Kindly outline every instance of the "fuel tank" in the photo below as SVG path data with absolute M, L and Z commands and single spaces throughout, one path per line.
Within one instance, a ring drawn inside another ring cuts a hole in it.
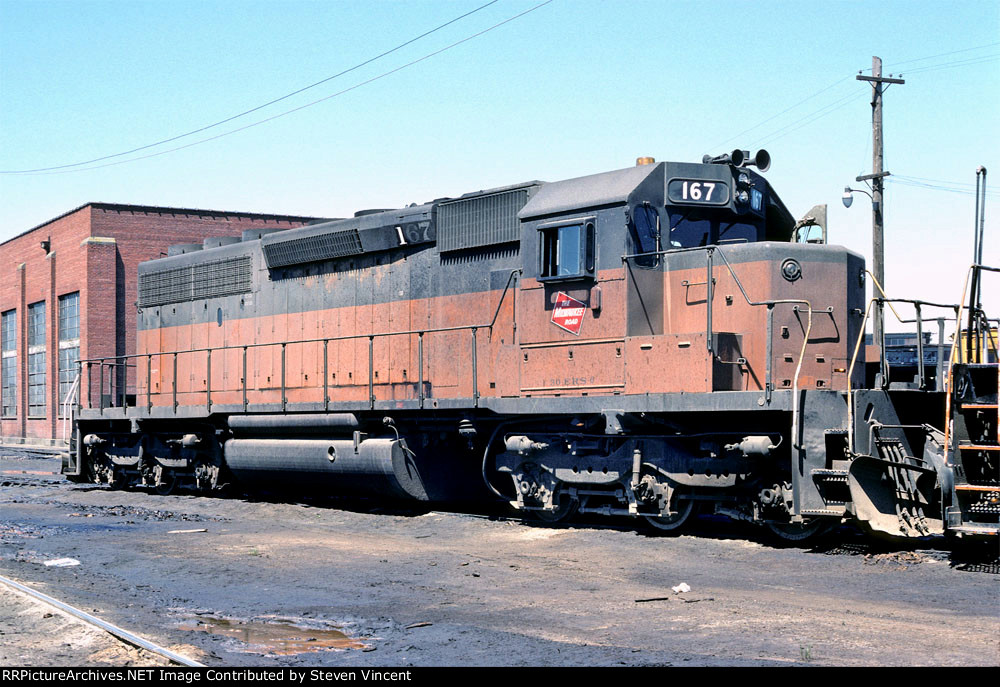
M 258 439 L 234 439 L 224 442 L 224 455 L 226 463 L 238 480 L 253 483 L 297 488 L 333 494 L 345 494 L 424 501 L 430 500 L 411 453 L 402 439 L 370 438 L 357 441 L 350 439 Z

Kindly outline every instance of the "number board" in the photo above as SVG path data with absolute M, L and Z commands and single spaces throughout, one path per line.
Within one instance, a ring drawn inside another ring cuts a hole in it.
M 671 203 L 688 204 L 725 205 L 729 204 L 729 187 L 724 181 L 699 179 L 675 178 L 668 181 L 668 199 Z

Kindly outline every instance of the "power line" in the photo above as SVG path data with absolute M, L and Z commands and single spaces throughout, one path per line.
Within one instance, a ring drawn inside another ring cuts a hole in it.
M 757 140 L 755 146 L 776 140 L 787 133 L 794 131 L 836 110 L 850 102 L 856 96 L 852 95 L 834 102 L 787 124 Z M 796 108 L 806 102 L 830 90 L 851 77 L 847 76 L 795 103 L 791 106 L 724 141 L 709 148 L 713 150 L 740 138 L 747 133 L 753 131 Z M 911 74 L 982 63 L 1000 59 L 1000 55 L 986 55 L 933 65 L 928 65 L 907 71 Z M 907 60 L 893 64 L 894 68 L 903 65 L 998 46 L 1000 41 L 988 44 Z M 871 71 L 871 67 L 858 70 L 858 72 Z M 807 120 L 800 126 L 794 126 L 803 120 Z M 829 107 L 833 109 L 824 112 Z
M 864 167 L 865 164 L 869 158 L 871 153 L 871 146 L 870 148 L 872 142 L 870 138 L 866 136 L 866 143 L 863 155 L 863 162 L 861 166 L 859 166 L 859 173 L 855 176 L 861 176 L 865 174 Z
M 921 184 L 917 184 L 890 180 L 886 182 L 893 186 L 905 186 L 934 191 L 945 192 L 963 195 L 975 195 L 975 191 L 970 191 L 937 187 Z
M 798 119 L 793 121 L 778 129 L 764 136 L 753 143 L 754 147 L 763 145 L 793 132 L 845 106 L 851 102 L 859 99 L 866 94 L 854 92 L 835 101 Z
M 973 196 L 976 194 L 975 190 L 959 188 L 953 188 L 936 184 L 928 184 L 917 181 L 911 181 L 903 177 L 897 177 L 894 175 L 888 179 L 891 183 L 903 186 L 912 186 L 916 188 L 922 188 L 934 191 L 944 191 L 950 193 L 958 193 Z M 991 191 L 987 190 L 987 195 L 994 197 L 1000 197 L 1000 191 Z
M 953 55 L 993 47 L 1000 45 L 1000 42 L 996 42 L 987 44 L 950 52 L 902 61 L 890 64 L 889 66 L 895 69 L 902 65 Z
M 50 171 L 82 166 L 127 155 L 175 141 L 209 130 L 253 113 L 357 70 L 397 51 L 494 4 L 500 0 L 491 0 L 482 5 L 431 29 L 390 49 L 342 71 L 242 112 L 193 130 L 128 150 L 83 161 L 47 167 L 23 170 L 2 170 L 0 174 L 25 174 Z
M 25 174 L 64 174 L 88 171 L 142 160 L 174 152 L 219 139 L 275 120 L 342 95 L 379 80 L 422 62 L 481 36 L 553 2 L 555 0 L 544 0 L 543 2 L 467 37 L 402 65 L 327 96 L 252 123 L 210 137 L 172 148 L 127 159 L 93 166 L 34 172 L 21 172 Z
M 861 96 L 853 93 L 803 116 L 760 138 L 751 145 L 755 147 L 770 143 L 811 123 L 845 106 Z M 850 76 L 841 79 L 774 115 L 722 143 L 710 148 L 715 149 L 777 118 L 813 98 L 832 89 Z M 1000 59 L 1000 55 L 987 55 L 922 67 L 909 71 L 908 74 L 982 63 Z M 1000 45 L 1000 42 L 909 60 L 896 64 L 903 64 L 926 60 Z M 870 67 L 858 72 L 871 71 Z
M 952 188 L 935 184 L 931 184 L 914 181 L 910 181 L 905 178 L 894 175 L 887 178 L 888 182 L 893 184 L 907 186 L 929 190 L 967 195 L 976 195 L 975 190 L 956 188 Z M 1000 198 L 1000 191 L 989 191 L 985 192 L 991 197 Z
M 782 111 L 772 116 L 720 143 L 710 147 L 709 150 L 715 150 L 726 144 L 739 139 L 745 134 L 756 129 L 790 111 L 802 104 L 830 90 L 851 77 L 847 76 L 839 80 L 803 99 Z
M 907 75 L 911 75 L 921 73 L 964 66 L 969 66 L 994 61 L 1000 59 L 1000 54 L 982 56 L 965 60 L 926 66 L 907 71 Z
M 987 44 L 933 55 L 896 62 L 888 66 L 896 70 L 899 66 L 932 59 L 988 48 L 1000 45 L 1000 41 Z M 872 67 L 866 67 L 858 70 L 859 72 L 866 71 L 871 71 Z
M 930 183 L 935 183 L 944 185 L 976 187 L 976 184 L 972 182 L 960 182 L 956 181 L 935 179 L 919 177 L 908 175 L 900 175 L 894 174 L 893 177 L 899 179 L 904 179 L 914 181 L 918 181 Z
M 754 145 L 761 145 L 765 142 L 773 141 L 780 137 L 787 128 L 792 127 L 787 133 L 797 130 L 801 126 L 795 127 L 798 122 L 808 119 L 802 126 L 807 124 L 826 115 L 842 106 L 854 98 L 852 94 L 791 122 L 758 140 Z M 806 102 L 830 90 L 851 77 L 847 76 L 801 100 L 791 106 L 718 144 L 711 146 L 710 150 L 716 149 L 753 131 L 796 108 Z M 911 74 L 982 63 L 1000 59 L 1000 55 L 987 55 L 933 65 L 929 65 L 908 71 Z M 1000 42 L 986 45 L 904 61 L 896 64 L 898 65 L 921 61 L 1000 45 Z M 871 66 L 857 72 L 871 71 Z M 823 112 L 827 107 L 834 107 L 829 112 Z
M 774 141 L 834 112 L 866 95 L 865 93 L 854 92 L 817 110 L 789 123 L 754 142 L 752 147 L 758 147 Z

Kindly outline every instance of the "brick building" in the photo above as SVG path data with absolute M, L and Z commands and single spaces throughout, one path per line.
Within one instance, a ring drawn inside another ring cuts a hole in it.
M 135 353 L 135 339 L 138 263 L 164 255 L 170 245 L 199 243 L 214 237 L 240 237 L 243 231 L 298 227 L 316 218 L 97 203 L 89 203 L 31 229 L 0 244 L 0 444 L 58 444 L 64 436 L 62 403 L 76 376 L 76 360 Z M 113 380 L 110 372 L 101 392 L 112 397 L 129 384 L 123 373 Z

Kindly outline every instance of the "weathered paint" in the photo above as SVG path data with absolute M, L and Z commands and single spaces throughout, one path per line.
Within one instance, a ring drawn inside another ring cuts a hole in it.
M 666 334 L 627 337 L 626 270 L 602 270 L 592 282 L 576 287 L 565 283 L 545 284 L 528 277 L 504 296 L 503 289 L 421 299 L 406 299 L 406 283 L 392 284 L 399 300 L 337 308 L 232 318 L 139 331 L 139 353 L 154 356 L 149 375 L 154 407 L 174 404 L 173 351 L 184 351 L 177 356 L 176 392 L 178 405 L 207 405 L 208 353 L 196 349 L 235 347 L 211 353 L 211 400 L 214 405 L 243 402 L 243 345 L 247 348 L 247 403 L 281 403 L 283 341 L 358 336 L 326 344 L 327 387 L 330 400 L 368 403 L 370 382 L 377 399 L 413 400 L 420 396 L 419 334 L 398 332 L 488 324 L 497 313 L 494 330 L 483 327 L 476 334 L 476 386 L 473 390 L 472 331 L 427 332 L 423 337 L 424 398 L 469 398 L 474 397 L 627 394 L 764 389 L 767 364 L 767 307 L 748 305 L 733 277 L 734 272 L 753 301 L 800 298 L 813 303 L 813 324 L 798 387 L 845 389 L 847 363 L 854 325 L 846 295 L 829 290 L 827 284 L 846 279 L 850 261 L 801 261 L 812 278 L 789 283 L 779 274 L 780 259 L 733 263 L 733 272 L 717 263 L 713 270 L 713 330 L 717 336 L 715 357 L 707 351 L 705 267 L 670 269 L 669 255 L 663 270 L 662 320 Z M 323 402 L 324 343 L 288 343 L 284 348 L 285 402 Z M 805 306 L 774 305 L 772 375 L 775 388 L 792 388 L 807 320 Z M 586 305 L 586 324 L 577 335 L 552 325 L 554 299 L 562 291 Z M 137 360 L 137 401 L 146 404 L 146 357 Z M 298 285 L 304 291 L 331 286 L 312 276 Z M 369 342 L 373 352 L 369 379 Z M 600 308 L 593 294 L 600 289 Z

